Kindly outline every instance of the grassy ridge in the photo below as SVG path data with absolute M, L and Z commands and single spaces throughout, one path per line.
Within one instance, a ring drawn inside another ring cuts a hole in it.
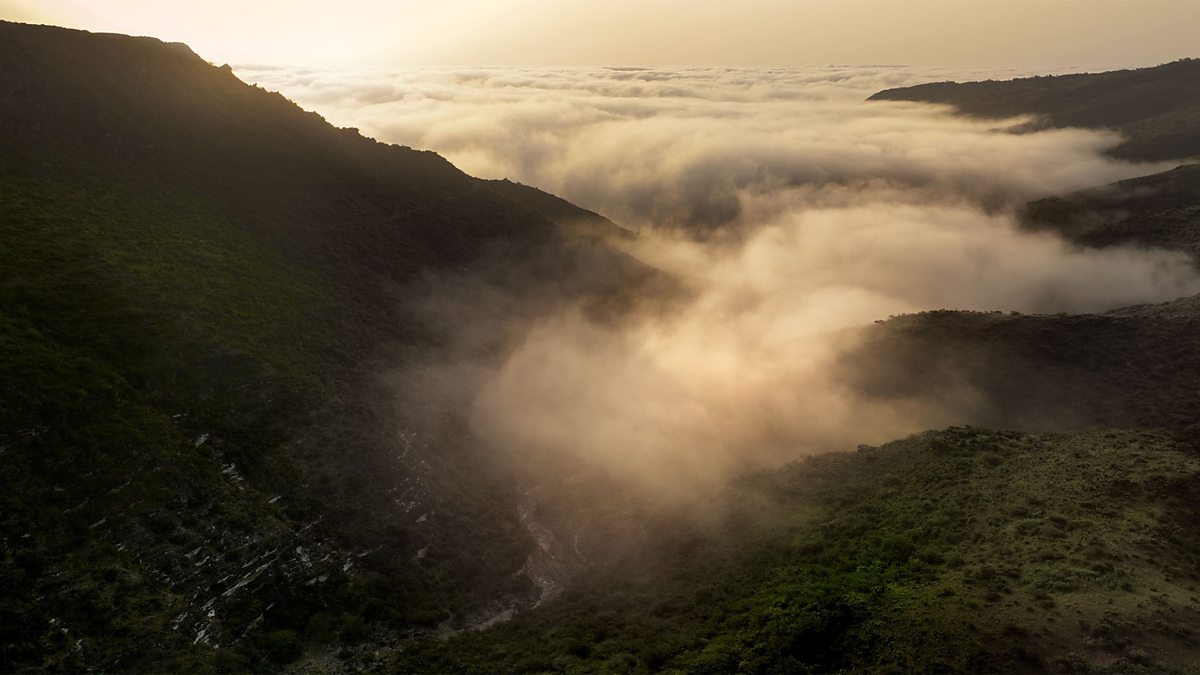
M 504 523 L 513 519 L 488 476 L 462 471 L 434 473 L 459 461 L 453 439 L 424 439 L 423 456 L 398 463 L 395 395 L 375 378 L 429 347 L 431 336 L 408 311 L 401 289 L 427 273 L 468 264 L 479 256 L 502 262 L 507 252 L 552 244 L 550 222 L 466 176 L 435 155 L 381 144 L 332 127 L 279 96 L 248 86 L 177 44 L 0 22 L 0 151 L 5 159 L 0 186 L 0 474 L 6 498 L 0 542 L 0 574 L 11 592 L 0 606 L 0 670 L 260 667 L 294 658 L 306 644 L 362 639 L 366 623 L 404 628 L 442 620 L 449 605 L 472 604 L 519 583 L 491 581 L 491 564 L 518 567 L 524 540 L 505 536 Z M 397 497 L 407 490 L 450 522 L 433 554 L 419 564 L 411 558 L 426 541 Z

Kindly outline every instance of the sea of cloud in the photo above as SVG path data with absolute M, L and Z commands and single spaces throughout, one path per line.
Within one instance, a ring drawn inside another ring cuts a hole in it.
M 1123 163 L 1103 154 L 1121 141 L 1111 132 L 1079 129 L 1009 133 L 1025 120 L 975 120 L 934 105 L 864 101 L 874 91 L 928 81 L 1012 77 L 1024 73 L 875 67 L 760 69 L 696 68 L 425 69 L 387 73 L 243 67 L 240 76 L 286 95 L 330 120 L 384 141 L 437 151 L 473 176 L 508 178 L 553 192 L 641 233 L 624 247 L 638 259 L 688 281 L 695 293 L 678 311 L 631 316 L 618 326 L 597 323 L 575 308 L 559 309 L 521 326 L 524 338 L 499 362 L 483 364 L 452 359 L 423 369 L 433 380 L 454 381 L 476 432 L 507 452 L 570 455 L 657 490 L 687 492 L 744 467 L 893 437 L 956 420 L 953 412 L 861 399 L 838 380 L 832 365 L 855 342 L 855 328 L 894 314 L 938 308 L 1047 312 L 1098 311 L 1200 292 L 1200 278 L 1184 254 L 1131 248 L 1083 250 L 1050 234 L 1026 231 L 1018 225 L 1017 210 L 1030 200 L 1161 170 L 1162 166 Z

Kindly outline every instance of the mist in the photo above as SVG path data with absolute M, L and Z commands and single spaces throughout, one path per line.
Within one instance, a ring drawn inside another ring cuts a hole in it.
M 465 413 L 472 433 L 499 457 L 533 466 L 554 459 L 592 468 L 656 495 L 688 498 L 740 471 L 955 423 L 976 393 L 964 381 L 950 397 L 964 406 L 863 399 L 837 377 L 836 362 L 858 344 L 861 328 L 892 315 L 939 308 L 1035 312 L 1093 312 L 1200 293 L 1200 277 L 1186 254 L 1129 248 L 1083 250 L 1047 233 L 1021 230 L 1017 210 L 1030 200 L 1161 170 L 1167 166 L 1117 162 L 1103 154 L 1121 140 L 1110 132 L 1075 129 L 1010 133 L 1028 119 L 977 120 L 934 106 L 863 101 L 874 90 L 932 80 L 1012 76 L 1021 73 L 836 67 L 809 69 L 432 69 L 393 74 L 242 68 L 239 73 L 380 140 L 437 150 L 470 174 L 505 177 L 553 192 L 640 233 L 611 245 L 679 281 L 689 291 L 666 307 L 636 303 L 617 320 L 598 318 L 571 299 L 522 307 L 523 300 L 471 292 L 479 278 L 442 279 L 428 305 L 452 329 L 446 356 L 404 370 L 403 401 L 426 397 Z M 479 335 L 509 335 L 500 355 L 479 356 Z

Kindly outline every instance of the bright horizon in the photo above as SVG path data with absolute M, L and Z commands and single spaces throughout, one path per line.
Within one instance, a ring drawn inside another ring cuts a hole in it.
M 747 0 L 737 3 L 704 0 L 622 0 L 586 5 L 558 0 L 409 0 L 395 3 L 376 0 L 297 0 L 285 3 L 220 0 L 182 5 L 144 0 L 0 0 L 0 19 L 139 35 L 184 42 L 210 61 L 303 66 L 395 68 L 418 66 L 535 66 L 656 65 L 797 66 L 836 64 L 891 64 L 961 66 L 1068 66 L 1106 68 L 1147 66 L 1198 55 L 1194 28 L 1200 24 L 1200 3 L 1193 0 L 895 0 Z

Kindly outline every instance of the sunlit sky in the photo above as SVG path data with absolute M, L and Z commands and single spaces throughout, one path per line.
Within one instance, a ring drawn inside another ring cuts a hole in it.
M 1137 66 L 1199 55 L 1200 0 L 605 0 L 597 2 L 574 0 L 213 0 L 0 0 L 0 18 L 158 37 L 185 42 L 213 62 L 384 68 L 424 65 L 733 65 L 738 66 L 844 64 Z

